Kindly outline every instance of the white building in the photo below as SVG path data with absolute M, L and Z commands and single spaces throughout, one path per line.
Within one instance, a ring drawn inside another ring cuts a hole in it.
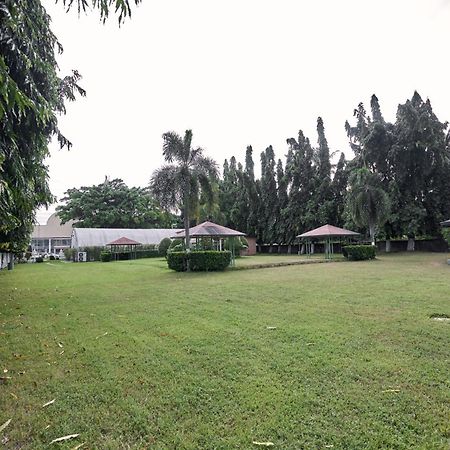
M 32 251 L 40 254 L 47 253 L 57 253 L 62 249 L 71 247 L 71 239 L 73 226 L 75 222 L 71 220 L 64 224 L 61 224 L 61 221 L 56 212 L 49 217 L 46 225 L 36 225 L 32 233 L 31 246 Z

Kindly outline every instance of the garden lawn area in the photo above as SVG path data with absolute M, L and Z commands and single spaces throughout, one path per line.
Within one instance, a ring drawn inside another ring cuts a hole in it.
M 376 261 L 312 264 L 267 269 L 185 274 L 168 271 L 165 260 L 153 259 L 104 263 L 73 263 L 55 262 L 15 266 L 15 271 L 0 271 L 0 376 L 0 424 L 12 420 L 0 434 L 0 441 L 6 449 L 73 448 L 82 443 L 86 449 L 263 449 L 252 442 L 272 442 L 275 449 L 449 449 L 450 438 L 450 322 L 430 320 L 430 314 L 450 314 L 450 267 L 445 254 L 399 254 L 380 256 Z M 53 439 L 72 434 L 80 434 L 70 441 L 48 445 Z
M 322 262 L 325 261 L 324 254 L 315 254 L 310 256 L 304 255 L 299 255 L 295 253 L 291 254 L 280 254 L 276 253 L 272 254 L 256 254 L 258 255 L 241 257 L 235 259 L 235 268 L 244 268 L 265 265 L 291 263 L 309 263 L 313 261 L 318 261 Z M 333 260 L 340 261 L 344 259 L 341 253 L 333 255 Z

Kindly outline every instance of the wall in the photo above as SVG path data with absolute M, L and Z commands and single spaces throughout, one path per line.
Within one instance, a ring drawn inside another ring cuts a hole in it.
M 7 269 L 8 267 L 8 263 L 11 261 L 13 261 L 13 255 L 12 253 L 0 252 L 0 270 L 3 269 Z

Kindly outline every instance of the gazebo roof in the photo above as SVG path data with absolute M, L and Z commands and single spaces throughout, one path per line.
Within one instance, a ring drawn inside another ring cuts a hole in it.
M 134 240 L 130 239 L 126 237 L 122 237 L 120 238 L 115 240 L 105 245 L 141 245 L 141 243 Z
M 330 225 L 327 224 L 317 228 L 304 233 L 297 236 L 297 238 L 309 238 L 330 237 L 342 237 L 359 236 L 359 233 L 348 230 Z
M 446 227 L 450 227 L 450 219 L 445 221 L 444 221 L 440 223 L 441 226 Z
M 190 233 L 189 233 L 191 237 L 202 237 L 206 236 L 213 237 L 222 237 L 245 236 L 245 233 L 238 231 L 216 224 L 212 222 L 206 221 L 194 227 L 190 228 Z M 180 238 L 185 237 L 185 231 L 183 230 L 176 233 L 173 237 Z

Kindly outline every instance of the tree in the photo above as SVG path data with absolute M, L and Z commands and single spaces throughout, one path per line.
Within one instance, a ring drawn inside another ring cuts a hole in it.
M 198 207 L 200 195 L 212 201 L 213 197 L 213 191 L 212 186 L 218 175 L 217 164 L 211 158 L 203 156 L 204 150 L 200 147 L 192 148 L 192 130 L 187 130 L 183 138 L 173 131 L 163 134 L 163 156 L 168 164 L 154 171 L 150 183 L 151 192 L 164 208 L 171 210 L 178 209 L 182 211 L 185 231 L 185 241 L 186 249 L 190 251 L 190 238 L 189 231 L 191 215 Z
M 268 146 L 265 151 L 261 153 L 261 180 L 260 184 L 261 188 L 260 219 L 262 227 L 262 241 L 271 245 L 275 242 L 276 238 L 277 204 L 278 205 L 276 180 L 275 171 L 275 156 L 272 146 Z
M 61 146 L 70 148 L 70 142 L 61 133 L 58 127 L 57 114 L 65 114 L 65 102 L 75 100 L 75 94 L 85 95 L 84 91 L 78 84 L 81 75 L 75 71 L 69 76 L 60 78 L 55 54 L 62 52 L 62 47 L 50 27 L 50 18 L 39 0 L 0 0 L 0 240 L 2 248 L 17 252 L 21 251 L 27 246 L 33 225 L 35 210 L 41 206 L 46 206 L 54 200 L 48 186 L 48 171 L 44 161 L 49 155 L 48 144 L 54 136 Z M 90 5 L 100 10 L 100 16 L 104 21 L 108 16 L 109 10 L 113 7 L 118 14 L 120 23 L 131 13 L 131 8 L 128 0 L 61 0 L 68 9 L 76 3 L 79 10 L 86 9 Z M 141 0 L 135 0 L 136 5 Z
M 77 226 L 87 228 L 169 228 L 178 218 L 161 210 L 147 188 L 134 187 L 130 188 L 120 179 L 110 180 L 106 178 L 103 183 L 93 186 L 69 189 L 61 200 L 66 203 L 56 208 L 63 224 L 71 219 L 77 221 Z
M 447 123 L 440 122 L 434 113 L 428 99 L 425 103 L 416 91 L 412 98 L 399 106 L 397 112 L 397 119 L 395 125 L 395 141 L 390 154 L 390 163 L 393 167 L 395 183 L 399 194 L 397 201 L 398 214 L 395 226 L 410 238 L 409 249 L 413 250 L 413 240 L 416 235 L 423 234 L 435 235 L 440 232 L 439 222 L 444 219 L 448 205 L 448 174 L 450 155 L 446 133 Z
M 353 220 L 358 226 L 367 227 L 372 244 L 375 245 L 375 238 L 377 231 L 377 227 L 383 226 L 389 215 L 390 205 L 389 198 L 385 191 L 380 186 L 380 177 L 366 168 L 361 168 L 353 171 L 350 176 L 350 189 L 347 197 L 348 207 Z

